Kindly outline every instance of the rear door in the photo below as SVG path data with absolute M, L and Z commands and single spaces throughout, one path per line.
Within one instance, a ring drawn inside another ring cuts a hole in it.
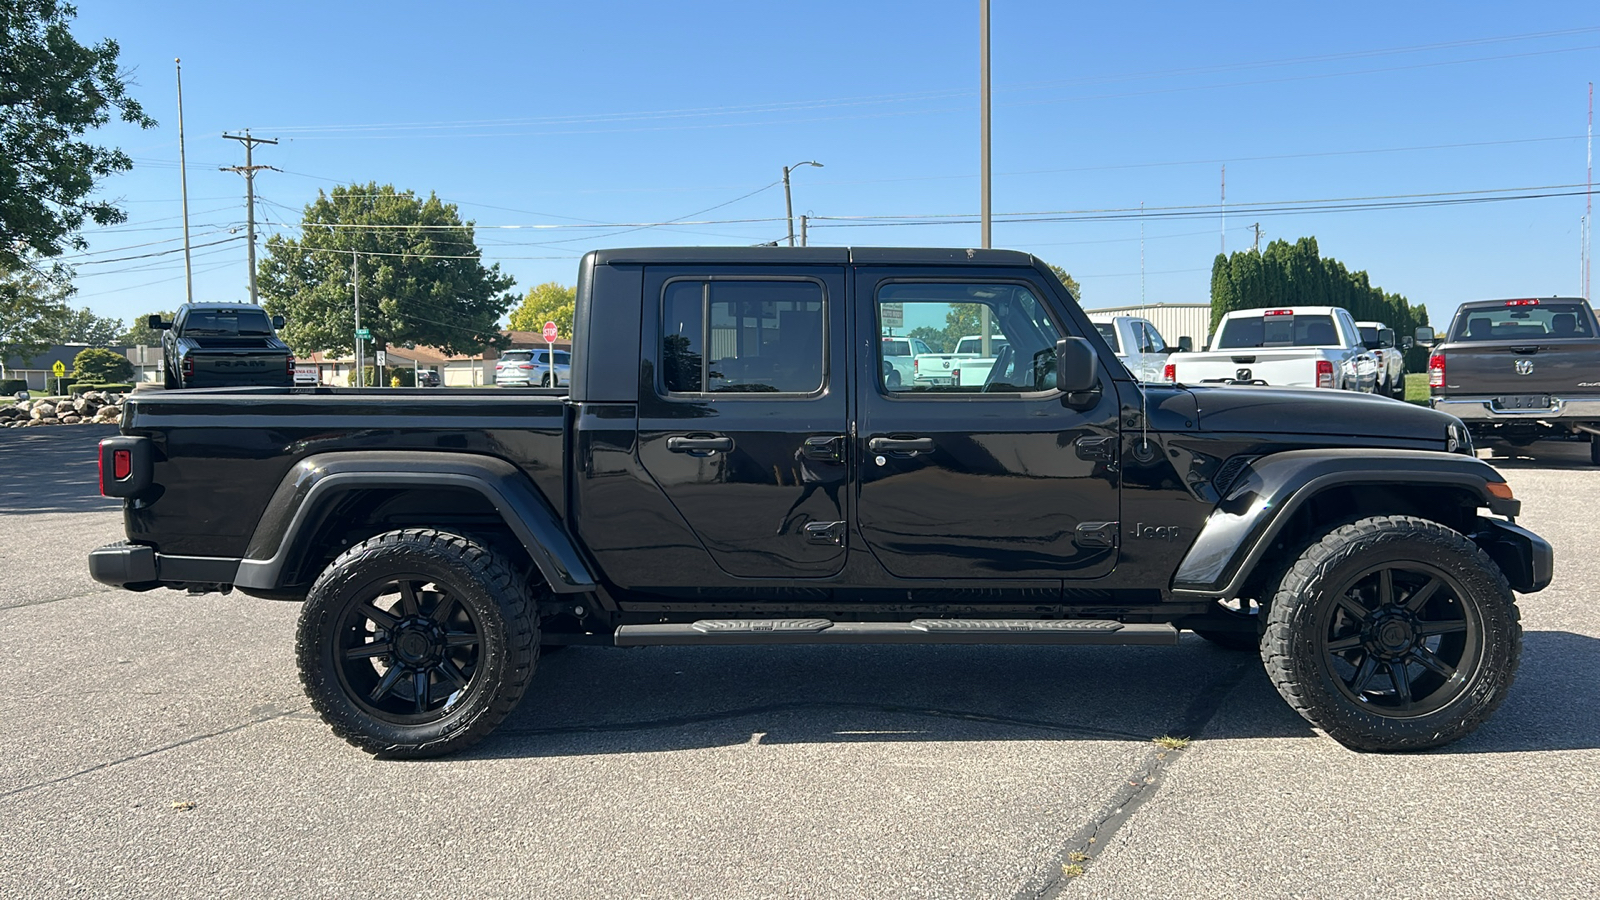
M 976 332 L 986 305 L 993 335 L 1005 334 L 1008 343 L 982 378 L 949 384 L 918 383 L 891 390 L 879 373 L 882 364 L 869 349 L 879 341 L 861 342 L 870 351 L 857 361 L 857 523 L 867 548 L 890 574 L 903 579 L 1084 579 L 1107 574 L 1115 564 L 1119 504 L 1117 403 L 1109 372 L 1102 366 L 1103 391 L 1088 409 L 1072 408 L 1054 387 L 1055 340 L 1073 333 L 1047 305 L 1050 295 L 1031 270 L 949 269 L 930 276 L 883 267 L 857 269 L 855 313 L 858 333 L 877 336 L 883 329 L 883 306 L 900 306 L 906 328 L 952 326 Z
M 848 368 L 836 361 L 845 346 L 845 284 L 843 267 L 650 267 L 644 275 L 645 341 L 655 345 L 640 381 L 638 453 L 641 463 L 702 542 L 717 567 L 729 575 L 752 578 L 804 578 L 829 576 L 842 570 L 847 554 Z M 662 583 L 681 583 L 669 575 Z

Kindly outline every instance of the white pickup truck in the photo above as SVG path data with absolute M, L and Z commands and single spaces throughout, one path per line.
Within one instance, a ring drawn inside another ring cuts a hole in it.
M 1265 383 L 1270 385 L 1331 388 L 1373 393 L 1378 384 L 1378 362 L 1373 352 L 1366 348 L 1351 314 L 1343 308 L 1325 306 L 1243 310 L 1227 313 L 1220 322 L 1213 343 L 1207 351 L 1172 354 L 1165 373 L 1169 380 L 1188 383 L 1213 382 Z
M 1409 337 L 1402 339 L 1397 346 L 1395 332 L 1388 325 L 1374 321 L 1361 321 L 1356 323 L 1365 346 L 1374 353 L 1378 363 L 1378 384 L 1376 391 L 1381 394 L 1403 400 L 1405 396 L 1404 352 L 1412 345 Z
M 1091 311 L 1090 315 L 1096 329 L 1112 351 L 1123 363 L 1133 377 L 1140 382 L 1157 382 L 1165 379 L 1165 370 L 1171 355 L 1179 349 L 1169 346 L 1154 325 L 1144 318 L 1118 315 L 1102 320 L 1095 317 Z
M 908 387 L 913 383 L 915 358 L 920 355 L 932 354 L 931 348 L 920 339 L 903 337 L 886 336 L 882 338 L 882 356 L 891 368 L 884 373 L 886 386 L 891 390 L 899 390 L 903 384 Z
M 921 353 L 913 359 L 913 378 L 916 385 L 922 386 L 939 385 L 984 384 L 999 354 L 1009 343 L 1003 334 L 991 334 L 990 339 L 990 353 L 986 356 L 982 351 L 982 335 L 970 335 L 960 338 L 954 351 L 949 353 Z

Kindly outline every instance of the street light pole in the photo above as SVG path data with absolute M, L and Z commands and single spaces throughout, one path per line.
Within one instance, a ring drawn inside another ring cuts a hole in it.
M 981 247 L 986 250 L 992 248 L 990 130 L 990 0 L 979 0 L 980 12 L 979 36 L 980 40 L 980 130 L 981 134 L 980 169 Z M 983 303 L 980 307 L 981 352 L 984 358 L 992 358 L 992 328 L 990 307 Z
M 795 234 L 790 185 L 790 172 L 802 166 L 809 166 L 823 168 L 823 164 L 813 161 L 806 161 L 783 167 L 783 176 L 782 180 L 785 194 L 787 229 L 787 242 L 789 247 L 795 247 Z

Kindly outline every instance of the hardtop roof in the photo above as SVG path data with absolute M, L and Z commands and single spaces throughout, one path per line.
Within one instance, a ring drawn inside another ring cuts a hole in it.
M 1009 250 L 956 248 L 828 247 L 655 247 L 651 248 L 622 248 L 591 251 L 596 265 L 653 264 L 730 264 L 745 265 L 782 264 L 786 265 L 825 264 L 889 265 L 894 264 L 1006 266 L 1034 266 L 1038 261 L 1031 254 Z

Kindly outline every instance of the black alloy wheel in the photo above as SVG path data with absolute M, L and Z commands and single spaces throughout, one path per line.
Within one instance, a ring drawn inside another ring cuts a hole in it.
M 367 752 L 393 757 L 427 757 L 460 750 L 484 737 L 515 708 L 527 686 L 537 656 L 538 630 L 530 615 L 531 597 L 515 569 L 486 547 L 467 538 L 431 530 L 407 529 L 379 535 L 350 548 L 328 567 L 313 586 L 301 615 L 298 643 L 301 680 L 314 707 L 336 734 Z
M 1348 747 L 1365 751 L 1420 750 L 1448 743 L 1476 729 L 1504 701 L 1520 658 L 1521 632 L 1514 597 L 1500 569 L 1467 537 L 1438 523 L 1414 517 L 1388 516 L 1364 519 L 1336 528 L 1305 550 L 1284 577 L 1270 605 L 1261 651 L 1267 672 L 1284 699 L 1305 718 Z
M 1318 625 L 1324 673 L 1346 698 L 1381 716 L 1405 718 L 1427 715 L 1452 702 L 1466 689 L 1483 657 L 1483 629 L 1474 607 L 1459 600 L 1463 590 L 1445 571 L 1420 563 L 1381 564 L 1348 580 L 1334 591 L 1334 601 L 1321 607 Z

